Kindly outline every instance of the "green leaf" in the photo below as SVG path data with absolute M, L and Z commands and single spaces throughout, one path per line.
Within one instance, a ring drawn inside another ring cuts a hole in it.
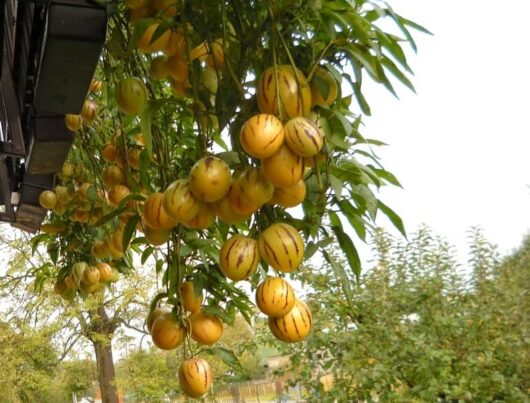
M 129 218 L 124 228 L 123 235 L 123 250 L 126 251 L 133 236 L 135 234 L 137 225 L 140 220 L 140 218 L 138 215 L 134 215 Z
M 40 243 L 49 238 L 48 234 L 43 233 L 35 236 L 31 239 L 32 247 L 32 255 L 35 254 L 36 251 Z
M 126 210 L 126 206 L 120 206 L 109 213 L 100 218 L 94 225 L 94 227 L 98 227 L 103 225 L 120 215 Z
M 147 19 L 142 19 L 135 23 L 133 33 L 128 44 L 127 51 L 129 53 L 136 49 L 138 43 L 141 38 L 147 29 L 155 20 L 151 18 L 145 18 Z
M 154 248 L 151 246 L 147 246 L 143 252 L 141 256 L 141 264 L 143 265 L 152 254 L 154 252 Z
M 395 64 L 392 60 L 385 56 L 383 56 L 381 60 L 383 66 L 387 68 L 398 80 L 406 86 L 412 91 L 415 92 L 415 89 L 412 83 L 406 76 Z
M 390 220 L 395 227 L 406 239 L 408 237 L 407 236 L 405 228 L 402 219 L 389 207 L 379 200 L 378 201 L 377 206 Z
M 140 117 L 140 126 L 142 131 L 143 139 L 144 137 L 145 148 L 150 160 L 152 157 L 152 131 L 151 129 L 153 113 L 153 108 L 151 104 L 149 104 L 145 111 L 144 111 Z
M 354 229 L 361 240 L 366 241 L 366 229 L 365 224 L 362 218 L 360 211 L 355 208 L 348 200 L 342 199 L 338 204 L 341 211 L 348 220 L 353 229 Z
M 334 176 L 335 175 L 330 174 L 329 176 L 329 180 L 335 194 L 335 196 L 339 201 L 341 198 L 343 187 L 343 181 Z
M 330 264 L 333 269 L 339 280 L 344 293 L 350 305 L 352 305 L 353 299 L 353 294 L 350 285 L 350 280 L 343 266 L 336 261 L 327 251 L 323 251 L 323 255 L 326 261 Z
M 361 109 L 361 110 L 365 115 L 370 116 L 371 114 L 371 110 L 369 105 L 361 90 L 361 85 L 358 83 L 354 83 L 353 88 L 354 94 Z
M 357 251 L 350 237 L 345 233 L 341 227 L 337 226 L 333 226 L 332 229 L 336 237 L 342 250 L 345 254 L 350 267 L 358 280 L 361 272 L 361 264 L 359 256 Z
M 216 356 L 221 359 L 224 363 L 235 371 L 239 372 L 243 372 L 241 364 L 235 354 L 230 350 L 223 347 L 219 346 L 203 350 L 207 354 L 211 355 Z

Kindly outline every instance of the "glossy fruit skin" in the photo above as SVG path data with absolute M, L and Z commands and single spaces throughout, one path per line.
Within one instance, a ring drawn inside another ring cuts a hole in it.
M 257 96 L 258 106 L 261 112 L 279 116 L 283 119 L 293 118 L 299 116 L 305 116 L 309 113 L 311 106 L 311 91 L 306 78 L 300 70 L 289 65 L 280 65 L 275 68 L 273 66 L 266 69 L 260 77 L 257 88 Z M 276 86 L 278 82 L 279 86 L 278 91 Z M 277 97 L 279 92 L 279 102 Z
M 135 116 L 139 115 L 144 111 L 147 106 L 147 102 L 149 97 L 147 89 L 144 83 L 138 79 L 133 77 L 129 77 L 121 80 L 118 84 L 116 90 L 116 100 L 121 111 L 127 114 Z
M 240 214 L 233 209 L 232 203 L 230 199 L 230 193 L 222 199 L 216 202 L 213 206 L 214 211 L 220 221 L 231 225 L 240 223 L 249 219 L 249 215 Z
M 100 262 L 95 265 L 95 266 L 98 270 L 100 275 L 99 280 L 99 281 L 104 283 L 109 282 L 111 281 L 112 277 L 112 269 L 110 265 L 106 263 L 102 262 Z
M 233 209 L 236 213 L 244 216 L 248 216 L 253 213 L 260 209 L 261 205 L 257 204 L 253 204 L 248 202 L 243 198 L 241 188 L 238 186 L 232 186 L 229 195 L 230 201 Z
M 167 312 L 160 315 L 154 322 L 151 329 L 151 334 L 153 342 L 159 349 L 168 350 L 175 349 L 183 343 L 185 335 L 185 331 L 174 317 L 171 312 Z
M 305 183 L 303 179 L 302 179 L 294 185 L 289 187 L 280 188 L 276 188 L 274 192 L 273 197 L 269 200 L 268 204 L 276 204 L 286 208 L 294 207 L 302 203 L 305 199 L 307 190 Z
M 102 80 L 92 79 L 89 87 L 89 91 L 93 93 L 97 93 L 101 91 L 102 85 Z
M 198 212 L 191 220 L 181 223 L 186 227 L 190 229 L 206 229 L 210 227 L 214 223 L 215 219 L 215 211 L 211 205 L 200 201 L 199 205 L 200 207 Z
M 262 312 L 270 317 L 280 317 L 288 314 L 295 305 L 296 297 L 291 285 L 285 280 L 279 277 L 268 277 L 257 287 L 255 297 L 257 306 Z
M 256 271 L 259 261 L 259 257 L 258 244 L 256 240 L 237 234 L 223 242 L 219 256 L 219 262 L 221 270 L 226 277 L 234 281 L 240 281 L 248 278 Z
M 150 311 L 146 319 L 146 327 L 149 333 L 151 333 L 153 326 L 154 322 L 161 316 L 165 314 L 166 315 L 171 315 L 171 313 L 170 309 L 166 308 L 156 307 L 154 310 Z
M 188 179 L 178 179 L 169 185 L 164 194 L 163 205 L 167 213 L 176 220 L 180 222 L 187 222 L 197 215 L 201 207 L 201 203 L 193 194 Z
M 233 186 L 239 187 L 240 194 L 244 201 L 251 205 L 257 205 L 261 206 L 267 202 L 272 198 L 275 188 L 266 178 L 262 169 L 254 167 L 249 167 L 237 179 Z
M 115 184 L 110 190 L 108 194 L 108 201 L 110 205 L 116 207 L 120 204 L 123 199 L 131 194 L 131 192 L 127 186 L 119 184 Z
M 166 79 L 169 75 L 169 69 L 168 60 L 167 56 L 162 56 L 162 55 L 154 58 L 151 62 L 149 72 L 154 78 L 158 80 L 162 80 Z
M 201 307 L 203 300 L 203 296 L 202 291 L 197 298 L 195 295 L 194 284 L 192 281 L 187 281 L 182 284 L 181 289 L 181 294 L 183 302 L 184 309 L 188 311 L 193 313 L 199 311 Z
M 81 113 L 81 115 L 84 121 L 89 123 L 96 119 L 97 113 L 97 107 L 96 103 L 90 100 L 85 100 Z
M 166 48 L 170 39 L 171 31 L 168 27 L 156 40 L 152 41 L 153 36 L 158 29 L 161 24 L 157 22 L 153 22 L 145 31 L 142 36 L 137 43 L 138 50 L 144 53 L 153 53 L 161 51 Z
M 102 148 L 101 152 L 102 158 L 107 162 L 111 163 L 115 161 L 118 154 L 118 150 L 116 146 L 112 143 L 108 143 Z
M 199 398 L 206 394 L 212 385 L 212 372 L 210 366 L 207 361 L 201 358 L 192 358 L 183 361 L 178 371 L 179 383 L 184 393 L 189 397 L 198 399 Z
M 298 117 L 288 121 L 285 126 L 285 140 L 289 148 L 296 154 L 303 157 L 311 157 L 317 155 L 322 148 L 324 141 L 324 135 L 318 126 L 312 120 L 302 117 Z
M 265 261 L 268 264 L 278 271 L 288 273 L 292 272 L 299 266 L 303 259 L 304 255 L 304 246 L 303 239 L 295 228 L 288 224 L 282 223 L 274 223 L 262 232 L 258 240 L 258 244 L 260 255 Z
M 282 122 L 272 114 L 262 114 L 264 113 L 250 117 L 243 125 L 240 134 L 240 143 L 246 153 L 255 158 L 263 159 L 270 156 L 278 151 L 284 141 L 284 128 Z
M 144 229 L 144 234 L 145 238 L 150 245 L 155 246 L 159 246 L 165 244 L 169 239 L 171 233 L 170 230 L 158 230 L 150 228 L 147 225 Z
M 160 230 L 167 229 L 165 230 L 171 229 L 178 224 L 176 220 L 168 215 L 163 206 L 163 193 L 158 192 L 150 195 L 145 201 L 143 211 L 143 218 L 147 226 L 151 228 Z
M 206 202 L 214 202 L 219 200 L 226 196 L 230 190 L 231 180 L 231 175 L 229 167 L 223 160 L 212 156 L 208 156 L 201 159 L 196 162 L 190 171 L 189 180 L 190 187 L 194 195 L 199 199 Z
M 82 128 L 83 120 L 82 116 L 80 115 L 70 114 L 66 114 L 65 117 L 65 124 L 68 129 L 69 130 L 73 132 L 80 130 Z
M 53 209 L 57 204 L 57 196 L 54 191 L 50 190 L 46 190 L 42 192 L 41 192 L 39 196 L 39 203 L 42 208 L 47 209 Z
M 117 165 L 110 165 L 103 171 L 102 180 L 103 184 L 108 187 L 111 187 L 118 184 L 122 184 L 122 185 L 126 183 L 126 174 L 124 170 Z
M 294 153 L 284 144 L 277 153 L 272 156 L 262 160 L 262 167 L 268 181 L 272 183 L 276 187 L 287 187 L 295 185 L 302 178 L 304 170 L 304 159 Z
M 286 315 L 279 317 L 270 317 L 268 322 L 271 332 L 280 340 L 291 343 L 300 341 L 306 338 L 310 331 L 312 326 L 312 315 L 307 305 L 302 300 L 296 300 L 296 301 L 292 309 Z
M 338 95 L 338 84 L 334 77 L 328 70 L 323 67 L 317 67 L 314 74 L 313 78 L 310 83 L 312 102 L 313 105 L 318 105 L 331 106 L 335 101 Z M 320 87 L 327 87 L 327 93 L 322 93 Z M 316 83 L 320 80 L 320 85 Z
M 92 285 L 98 283 L 100 279 L 100 274 L 98 269 L 94 266 L 90 266 L 85 269 L 82 279 L 87 285 Z
M 191 337 L 200 344 L 207 345 L 211 345 L 218 341 L 222 335 L 223 331 L 223 323 L 216 317 L 199 311 L 190 315 L 191 329 Z

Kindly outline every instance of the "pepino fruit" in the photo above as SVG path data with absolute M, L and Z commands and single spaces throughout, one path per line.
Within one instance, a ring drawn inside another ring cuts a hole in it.
M 154 78 L 158 80 L 162 80 L 166 79 L 169 75 L 169 67 L 168 60 L 167 56 L 161 55 L 152 59 L 150 66 L 149 72 Z
M 154 344 L 161 349 L 166 350 L 175 349 L 183 343 L 185 335 L 185 330 L 180 325 L 170 311 L 166 313 L 162 313 L 153 323 L 151 330 L 151 335 Z
M 306 78 L 300 70 L 289 65 L 281 65 L 267 68 L 260 77 L 257 88 L 257 99 L 259 108 L 261 112 L 279 116 L 283 119 L 293 118 L 299 116 L 305 116 L 310 112 L 311 104 L 311 91 Z
M 235 235 L 226 240 L 221 248 L 219 258 L 219 262 L 221 270 L 225 275 L 227 277 L 234 281 L 240 281 L 248 278 L 256 271 L 259 261 L 258 243 L 253 239 L 239 235 Z
M 144 53 L 153 53 L 161 51 L 166 48 L 170 39 L 171 34 L 171 30 L 168 28 L 163 26 L 158 22 L 154 22 L 145 30 L 143 34 L 137 42 L 137 46 L 138 50 Z M 152 40 L 155 38 L 156 33 L 156 39 Z
M 195 293 L 194 283 L 191 281 L 187 281 L 182 284 L 181 289 L 181 294 L 183 302 L 184 309 L 193 313 L 199 311 L 203 300 L 203 296 L 202 292 L 197 295 Z
M 332 106 L 338 95 L 338 83 L 330 72 L 323 67 L 317 67 L 310 83 L 311 95 L 313 105 L 317 105 Z
M 279 277 L 268 277 L 257 287 L 255 297 L 258 308 L 264 313 L 270 317 L 280 317 L 289 313 L 294 306 L 296 299 L 295 294 L 290 284 L 285 280 Z
M 70 114 L 66 114 L 65 117 L 65 124 L 68 129 L 69 130 L 73 132 L 77 131 L 81 129 L 83 123 L 83 119 L 81 115 Z
M 268 264 L 278 271 L 288 273 L 293 271 L 299 266 L 303 259 L 304 253 L 304 244 L 302 238 L 296 229 L 290 225 L 283 223 L 274 223 L 262 232 L 258 240 L 258 244 L 260 255 Z
M 109 264 L 102 262 L 95 264 L 95 266 L 99 272 L 99 281 L 103 283 L 110 282 L 112 279 L 113 274 L 111 266 Z
M 97 114 L 97 107 L 96 103 L 90 100 L 85 100 L 82 110 L 81 115 L 83 119 L 83 121 L 90 123 L 91 122 L 96 118 Z
M 240 137 L 240 143 L 246 153 L 255 158 L 263 159 L 270 156 L 278 151 L 284 141 L 284 128 L 282 122 L 272 114 L 258 114 L 248 119 L 241 128 Z
M 47 209 L 54 209 L 57 204 L 57 196 L 55 192 L 51 190 L 46 190 L 42 192 L 41 192 L 39 196 L 39 203 L 42 208 Z
M 311 120 L 303 117 L 298 117 L 287 122 L 285 126 L 285 139 L 288 146 L 295 154 L 304 157 L 311 157 L 317 155 L 322 148 L 324 139 L 323 138 L 323 134 L 319 127 Z
M 194 195 L 199 199 L 206 202 L 215 202 L 227 195 L 230 189 L 231 181 L 231 174 L 228 165 L 222 160 L 212 156 L 208 156 L 197 161 L 191 169 L 189 177 L 189 185 Z
M 286 315 L 279 317 L 270 317 L 268 322 L 271 332 L 280 340 L 291 343 L 300 341 L 307 337 L 312 327 L 312 316 L 310 310 L 304 302 L 300 300 L 296 300 L 293 308 Z
M 223 323 L 215 316 L 209 315 L 199 311 L 190 315 L 191 329 L 191 337 L 200 344 L 211 345 L 217 342 L 223 334 Z
M 154 229 L 161 230 L 166 230 L 174 228 L 177 224 L 177 221 L 175 219 L 168 215 L 163 206 L 163 193 L 158 192 L 150 195 L 145 201 L 143 209 L 143 218 L 147 226 Z
M 242 198 L 251 205 L 256 205 L 261 206 L 270 200 L 274 192 L 274 187 L 267 179 L 261 169 L 253 167 L 249 167 L 237 179 L 233 186 L 238 187 Z
M 223 222 L 231 225 L 240 223 L 248 220 L 249 216 L 248 214 L 240 214 L 236 212 L 232 205 L 230 198 L 230 193 L 222 199 L 216 202 L 213 206 L 214 211 L 218 218 Z
M 288 208 L 296 206 L 300 204 L 305 200 L 306 194 L 306 186 L 303 179 L 292 186 L 281 188 L 276 188 L 274 192 L 273 197 L 269 200 L 268 204 L 276 204 L 285 208 Z
M 183 361 L 179 369 L 178 375 L 179 377 L 179 383 L 184 393 L 189 397 L 198 399 L 206 394 L 212 385 L 212 372 L 210 366 L 207 361 L 201 358 L 193 358 Z
M 293 186 L 302 179 L 304 168 L 304 159 L 294 153 L 284 144 L 275 155 L 262 160 L 262 167 L 266 177 L 275 187 L 286 187 Z
M 171 311 L 167 308 L 159 307 L 157 307 L 150 311 L 146 319 L 146 327 L 149 333 L 151 333 L 153 326 L 154 322 L 160 317 L 163 315 L 171 315 Z
M 190 229 L 206 229 L 210 227 L 214 223 L 215 219 L 215 211 L 211 205 L 200 201 L 199 206 L 199 210 L 197 214 L 190 220 L 182 223 L 184 226 Z
M 116 100 L 121 111 L 127 114 L 136 116 L 141 114 L 146 109 L 148 98 L 149 98 L 147 88 L 143 82 L 136 78 L 130 77 L 121 80 L 118 84 L 116 90 Z
M 188 179 L 179 179 L 170 184 L 164 193 L 163 205 L 167 213 L 176 220 L 180 222 L 185 222 L 189 221 L 198 214 L 202 203 L 193 195 Z
M 89 285 L 93 285 L 99 283 L 100 279 L 100 273 L 98 269 L 94 266 L 89 266 L 85 268 L 85 269 L 82 276 L 82 280 L 85 284 Z
M 162 230 L 153 229 L 146 226 L 144 229 L 144 235 L 146 240 L 150 245 L 154 246 L 158 246 L 162 245 L 168 241 L 171 233 L 170 230 L 160 229 Z

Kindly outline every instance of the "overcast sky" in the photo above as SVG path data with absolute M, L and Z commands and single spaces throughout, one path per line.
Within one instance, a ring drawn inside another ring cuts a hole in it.
M 453 1 L 405 0 L 388 1 L 396 12 L 425 26 L 434 36 L 417 34 L 418 54 L 410 52 L 409 61 L 415 73 L 414 81 L 417 95 L 400 86 L 399 101 L 375 85 L 367 86 L 366 93 L 372 107 L 372 117 L 366 120 L 365 134 L 385 141 L 391 145 L 379 152 L 385 167 L 395 173 L 402 182 L 404 189 L 384 190 L 382 200 L 393 207 L 404 219 L 409 232 L 422 223 L 426 223 L 463 251 L 466 243 L 466 229 L 475 225 L 482 226 L 488 239 L 499 246 L 501 252 L 508 252 L 518 246 L 530 227 L 530 122 L 530 59 L 528 42 L 530 38 L 530 0 L 503 1 L 479 0 Z

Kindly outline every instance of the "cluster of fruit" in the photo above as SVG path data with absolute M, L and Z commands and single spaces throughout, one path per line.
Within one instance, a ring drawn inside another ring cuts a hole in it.
M 106 263 L 100 262 L 92 266 L 89 265 L 85 262 L 79 262 L 73 265 L 71 273 L 65 277 L 57 279 L 53 289 L 55 293 L 70 301 L 74 299 L 77 291 L 83 295 L 95 293 L 103 289 L 104 285 L 108 283 L 112 283 L 118 281 L 119 277 L 119 272 Z
M 94 101 L 89 98 L 87 98 L 84 102 L 82 109 L 80 114 L 65 114 L 65 124 L 68 129 L 73 132 L 77 131 L 81 129 L 84 123 L 90 123 L 94 121 L 97 115 L 97 105 Z M 102 81 L 93 79 L 90 84 L 89 90 L 91 94 L 96 94 L 101 91 Z

